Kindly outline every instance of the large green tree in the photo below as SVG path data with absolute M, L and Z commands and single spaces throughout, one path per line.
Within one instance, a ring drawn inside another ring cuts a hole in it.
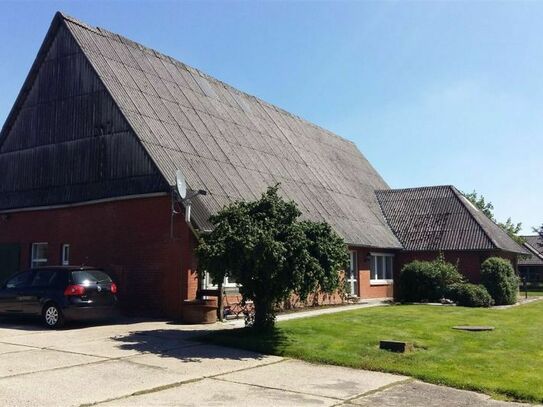
M 278 193 L 279 184 L 268 189 L 259 200 L 248 202 L 236 202 L 227 206 L 209 219 L 215 227 L 212 232 L 202 235 L 197 251 L 199 262 L 199 269 L 209 273 L 213 281 L 220 282 L 227 276 L 236 280 L 240 285 L 240 292 L 244 300 L 253 300 L 255 308 L 255 318 L 254 327 L 258 329 L 267 329 L 273 327 L 275 320 L 275 306 L 293 294 L 299 295 L 304 301 L 310 293 L 319 291 L 331 293 L 340 287 L 340 270 L 344 269 L 348 261 L 345 241 L 327 224 L 300 220 L 301 213 L 294 202 L 282 199 Z
M 495 217 L 493 212 L 494 208 L 492 203 L 486 201 L 483 195 L 479 195 L 475 190 L 470 193 L 463 193 L 466 198 L 471 202 L 479 209 L 489 218 L 496 223 L 514 240 L 521 245 L 524 243 L 524 239 L 518 235 L 522 228 L 522 222 L 514 223 L 510 217 L 504 222 L 499 222 Z

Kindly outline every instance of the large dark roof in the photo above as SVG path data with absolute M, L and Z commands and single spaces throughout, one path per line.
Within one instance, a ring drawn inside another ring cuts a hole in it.
M 453 186 L 426 187 L 377 191 L 376 194 L 384 214 L 390 226 L 406 250 L 414 251 L 459 250 L 492 250 L 497 249 L 517 253 L 525 253 L 525 250 L 514 241 L 498 226 L 472 204 Z
M 539 235 L 521 236 L 525 241 L 524 245 L 530 254 L 527 256 L 520 257 L 518 261 L 519 265 L 530 265 L 543 266 L 543 238 Z
M 298 203 L 305 218 L 328 222 L 352 245 L 401 249 L 401 245 L 386 223 L 374 193 L 375 189 L 385 189 L 389 187 L 353 143 L 270 104 L 240 91 L 176 60 L 104 29 L 93 27 L 58 12 L 47 37 L 53 37 L 60 26 L 67 28 L 139 141 L 167 184 L 174 186 L 176 169 L 183 170 L 189 189 L 209 191 L 206 196 L 200 196 L 193 201 L 193 220 L 200 229 L 209 229 L 208 217 L 231 201 L 256 199 L 268 186 L 280 183 L 282 194 Z M 25 97 L 24 88 L 0 136 L 7 132 Z M 41 51 L 23 88 L 28 86 L 46 53 L 47 49 Z M 44 47 L 52 42 L 46 38 Z M 14 195 L 11 204 L 18 198 Z

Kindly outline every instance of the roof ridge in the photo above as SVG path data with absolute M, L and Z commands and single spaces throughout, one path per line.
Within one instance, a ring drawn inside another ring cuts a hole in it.
M 487 231 L 476 218 L 470 210 L 468 206 L 468 199 L 457 189 L 453 186 L 451 186 L 451 189 L 456 198 L 457 198 L 466 209 L 471 217 L 476 223 L 493 245 L 498 249 L 500 248 L 496 241 L 491 237 Z M 496 223 L 481 211 L 472 204 L 473 208 L 477 211 L 479 211 L 491 221 L 491 222 Z M 500 227 L 497 224 L 495 225 Z
M 396 238 L 402 247 L 402 251 L 403 250 L 405 249 L 404 244 L 391 226 L 390 221 L 385 212 L 382 206 L 381 200 L 380 200 L 378 195 L 377 192 L 382 191 L 388 191 L 386 190 L 375 190 L 374 193 L 375 194 L 377 203 L 378 203 L 379 209 L 385 221 L 386 225 L 386 226 Z
M 524 246 L 531 252 L 532 252 L 532 255 L 534 255 L 543 260 L 543 253 L 539 252 L 537 249 L 527 242 L 524 242 Z
M 440 188 L 450 188 L 454 186 L 450 185 L 436 185 L 434 186 L 427 186 L 417 187 L 397 188 L 383 189 L 375 190 L 376 193 L 385 192 L 397 192 L 415 190 L 435 189 Z
M 157 56 L 182 65 L 190 70 L 194 70 L 200 75 L 207 79 L 217 82 L 227 87 L 235 92 L 240 93 L 250 98 L 254 98 L 259 102 L 278 110 L 287 115 L 295 119 L 300 120 L 309 125 L 325 132 L 329 135 L 356 146 L 356 144 L 351 140 L 335 133 L 300 116 L 288 111 L 281 107 L 266 101 L 259 97 L 248 93 L 237 88 L 224 81 L 210 75 L 199 69 L 185 63 L 171 56 L 165 54 L 152 48 L 130 39 L 122 35 L 97 26 L 92 26 L 76 18 L 59 11 L 57 11 L 54 18 L 61 18 L 71 22 L 100 35 L 107 36 L 107 34 L 111 34 L 121 39 L 127 40 L 124 45 L 130 46 L 134 44 L 141 48 L 142 50 L 153 53 Z

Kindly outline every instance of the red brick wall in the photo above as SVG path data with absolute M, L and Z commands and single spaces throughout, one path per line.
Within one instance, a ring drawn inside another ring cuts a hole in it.
M 58 265 L 61 261 L 61 246 L 65 243 L 70 244 L 70 265 L 86 264 L 102 268 L 114 275 L 119 284 L 119 298 L 124 309 L 131 313 L 155 315 L 179 316 L 182 298 L 194 298 L 196 289 L 196 281 L 194 261 L 191 255 L 195 241 L 182 215 L 174 216 L 173 239 L 171 235 L 170 196 L 161 196 L 126 200 L 56 209 L 11 213 L 6 220 L 0 221 L 0 243 L 19 243 L 21 247 L 21 269 L 29 268 L 30 264 L 30 251 L 32 242 L 48 242 L 49 265 Z
M 84 264 L 103 268 L 114 276 L 119 285 L 119 296 L 123 309 L 129 313 L 179 317 L 183 299 L 195 298 L 198 282 L 196 274 L 196 260 L 193 254 L 196 241 L 182 214 L 174 216 L 172 238 L 170 196 L 161 196 L 125 200 L 56 209 L 12 213 L 0 219 L 0 243 L 17 243 L 21 245 L 21 269 L 29 268 L 30 264 L 30 251 L 32 242 L 47 242 L 49 250 L 49 265 L 58 265 L 61 261 L 61 246 L 65 243 L 70 244 L 70 265 Z M 368 254 L 379 250 L 360 248 L 351 248 L 357 251 L 358 265 L 358 292 L 361 299 L 393 297 L 394 285 L 371 285 Z M 510 259 L 516 267 L 516 257 L 506 252 L 444 252 L 446 260 L 459 265 L 459 269 L 472 282 L 479 282 L 480 264 L 488 257 L 497 255 Z M 438 256 L 438 252 L 397 252 L 394 261 L 394 275 L 396 280 L 403 265 L 415 259 L 432 260 Z M 343 302 L 338 294 L 329 295 L 319 294 L 309 298 L 307 304 L 335 304 Z M 304 305 L 293 297 L 291 307 Z
M 385 251 L 376 249 L 358 248 L 350 248 L 350 250 L 354 250 L 357 252 L 358 264 L 358 291 L 360 299 L 385 298 L 389 298 L 393 297 L 393 292 L 394 288 L 393 284 L 385 285 L 372 285 L 370 282 L 370 263 L 369 258 L 370 252 L 394 253 L 394 251 Z M 396 267 L 395 262 L 394 262 L 392 267 Z

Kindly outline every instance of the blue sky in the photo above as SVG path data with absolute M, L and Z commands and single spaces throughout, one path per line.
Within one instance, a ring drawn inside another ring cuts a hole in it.
M 523 222 L 524 233 L 543 223 L 543 57 L 543 2 L 421 2 L 396 1 L 376 2 L 272 2 L 64 1 L 0 1 L 0 123 L 4 121 L 16 97 L 56 10 L 61 10 L 87 22 L 117 32 L 178 59 L 251 94 L 258 96 L 354 141 L 392 188 L 452 184 L 464 191 L 476 190 L 494 203 L 497 219 Z

